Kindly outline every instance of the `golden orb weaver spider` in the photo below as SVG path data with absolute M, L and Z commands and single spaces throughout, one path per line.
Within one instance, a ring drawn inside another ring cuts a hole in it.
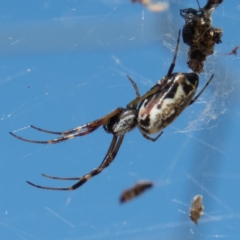
M 27 181 L 28 184 L 38 188 L 50 190 L 75 190 L 93 177 L 100 173 L 112 163 L 118 152 L 126 133 L 137 127 L 145 138 L 152 141 L 156 141 L 162 134 L 162 130 L 176 119 L 186 107 L 194 103 L 206 88 L 214 76 L 212 75 L 200 92 L 194 97 L 196 91 L 198 86 L 199 78 L 196 73 L 172 73 L 175 65 L 180 39 L 180 35 L 181 31 L 179 30 L 177 43 L 173 59 L 166 76 L 160 80 L 146 93 L 142 96 L 140 96 L 137 86 L 133 80 L 129 77 L 128 77 L 135 89 L 137 97 L 124 108 L 119 107 L 101 118 L 86 124 L 64 132 L 51 131 L 39 128 L 31 125 L 30 127 L 36 130 L 52 134 L 61 135 L 61 137 L 46 141 L 30 140 L 19 136 L 12 132 L 10 132 L 11 135 L 19 139 L 27 142 L 43 144 L 53 144 L 68 140 L 79 136 L 83 136 L 88 134 L 103 126 L 106 132 L 113 134 L 113 138 L 106 154 L 102 162 L 99 166 L 88 173 L 80 177 L 59 177 L 42 174 L 45 177 L 58 180 L 75 180 L 79 181 L 70 187 L 62 187 L 58 188 L 54 187 L 48 187 L 37 185 Z M 148 134 L 154 134 L 160 132 L 155 138 L 148 137 Z

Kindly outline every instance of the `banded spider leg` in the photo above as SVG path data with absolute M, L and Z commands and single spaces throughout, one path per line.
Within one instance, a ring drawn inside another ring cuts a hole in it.
M 102 162 L 99 166 L 88 173 L 81 177 L 75 177 L 69 178 L 50 176 L 51 175 L 41 174 L 45 177 L 58 180 L 78 180 L 78 182 L 72 186 L 70 187 L 65 187 L 67 188 L 61 187 L 58 188 L 54 187 L 48 187 L 37 185 L 31 182 L 27 181 L 27 183 L 33 186 L 41 189 L 52 190 L 74 190 L 78 188 L 93 177 L 97 175 L 102 172 L 102 170 L 109 166 L 112 162 L 116 156 L 121 145 L 124 137 L 124 135 L 119 136 L 113 135 L 113 138 L 109 148 Z
M 13 136 L 19 139 L 20 140 L 33 143 L 44 144 L 53 144 L 61 142 L 77 137 L 86 135 L 94 131 L 100 127 L 101 126 L 107 125 L 110 120 L 114 117 L 122 113 L 123 112 L 123 108 L 117 108 L 110 113 L 101 118 L 94 121 L 90 123 L 85 124 L 81 126 L 79 126 L 73 129 L 68 130 L 63 132 L 59 132 L 51 131 L 36 127 L 37 126 L 30 125 L 30 127 L 39 131 L 49 133 L 51 134 L 62 135 L 62 137 L 44 141 L 34 140 L 27 139 L 17 135 L 15 133 L 11 132 L 9 133 Z
M 45 141 L 33 140 L 27 139 L 10 132 L 11 135 L 19 139 L 27 142 L 43 144 L 53 144 L 61 142 L 77 137 L 86 135 L 96 130 L 101 126 L 103 126 L 106 132 L 113 134 L 112 140 L 108 150 L 101 164 L 96 168 L 91 171 L 85 175 L 80 177 L 74 177 L 70 178 L 50 176 L 51 175 L 41 174 L 45 177 L 53 179 L 62 180 L 78 180 L 78 182 L 71 187 L 63 188 L 47 187 L 34 184 L 31 182 L 27 181 L 27 183 L 35 187 L 43 189 L 54 190 L 74 190 L 79 187 L 93 177 L 97 175 L 102 172 L 102 170 L 110 165 L 116 156 L 124 138 L 124 134 L 136 127 L 137 123 L 137 108 L 118 108 L 114 110 L 110 113 L 101 118 L 94 121 L 78 127 L 62 132 L 51 131 L 36 127 L 32 125 L 30 127 L 42 132 L 53 134 L 61 135 L 61 137 Z M 135 90 L 137 97 L 140 96 L 136 85 L 132 79 L 128 75 L 128 78 L 132 84 Z

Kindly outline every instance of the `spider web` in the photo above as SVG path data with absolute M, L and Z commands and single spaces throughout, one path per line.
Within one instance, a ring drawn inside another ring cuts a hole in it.
M 1 151 L 0 155 L 1 169 L 1 200 L 0 235 L 2 239 L 166 239 L 213 239 L 217 238 L 238 239 L 239 233 L 239 214 L 238 205 L 240 198 L 238 187 L 239 183 L 239 102 L 240 83 L 239 78 L 239 55 L 227 55 L 235 47 L 240 45 L 240 34 L 238 30 L 240 6 L 237 0 L 230 2 L 225 1 L 213 12 L 213 26 L 223 28 L 223 43 L 216 46 L 214 55 L 208 57 L 205 63 L 205 73 L 200 74 L 200 90 L 214 72 L 214 79 L 197 101 L 191 106 L 168 128 L 157 142 L 153 143 L 143 138 L 137 129 L 126 135 L 118 155 L 111 166 L 77 190 L 72 192 L 58 192 L 35 189 L 26 184 L 26 179 L 41 185 L 60 187 L 73 185 L 74 181 L 59 181 L 42 178 L 41 173 L 66 177 L 81 176 L 99 165 L 103 158 L 111 141 L 111 136 L 100 129 L 90 135 L 55 145 L 39 145 L 18 141 L 9 135 L 7 131 L 15 131 L 19 135 L 31 139 L 50 139 L 54 136 L 45 133 L 37 132 L 29 128 L 29 124 L 55 131 L 66 130 L 87 123 L 104 115 L 119 106 L 123 107 L 135 97 L 135 93 L 126 75 L 135 80 L 142 95 L 158 80 L 165 75 L 171 63 L 176 43 L 178 29 L 182 28 L 184 21 L 179 14 L 179 10 L 190 7 L 197 8 L 197 2 L 186 3 L 182 0 L 169 1 L 169 9 L 160 13 L 152 13 L 140 5 L 121 0 L 111 1 L 70 1 L 64 3 L 47 2 L 43 3 L 31 3 L 28 7 L 16 1 L 13 5 L 3 5 L 1 40 L 1 111 Z M 140 197 L 121 206 L 118 201 L 122 191 L 141 179 L 147 179 L 155 182 L 155 187 Z M 204 213 L 197 226 L 189 220 L 189 208 L 193 197 L 199 194 L 203 196 Z M 181 41 L 175 72 L 188 72 L 187 63 L 187 48 Z M 204 5 L 205 1 L 200 1 L 200 6 Z

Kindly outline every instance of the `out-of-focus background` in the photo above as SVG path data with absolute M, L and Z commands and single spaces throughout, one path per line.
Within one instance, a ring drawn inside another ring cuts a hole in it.
M 76 182 L 53 180 L 42 177 L 41 173 L 64 177 L 82 176 L 100 164 L 110 144 L 111 136 L 101 128 L 92 134 L 54 145 L 43 145 L 27 143 L 16 139 L 9 135 L 9 130 L 29 139 L 46 140 L 56 136 L 29 129 L 29 124 L 55 131 L 62 131 L 87 123 L 104 115 L 118 107 L 123 107 L 135 97 L 135 93 L 126 76 L 131 76 L 136 82 L 142 95 L 166 73 L 171 62 L 176 44 L 178 29 L 182 28 L 184 20 L 179 13 L 180 8 L 198 8 L 197 1 L 169 0 L 169 7 L 165 12 L 154 13 L 140 5 L 122 0 L 78 1 L 14 1 L 1 3 L 0 10 L 0 171 L 0 239 L 38 239 L 122 239 L 126 240 L 157 239 L 175 240 L 198 239 L 238 239 L 240 234 L 239 186 L 240 182 L 240 130 L 239 126 L 240 112 L 240 82 L 239 55 L 227 55 L 235 47 L 240 45 L 240 5 L 238 0 L 225 1 L 213 12 L 213 26 L 223 28 L 222 44 L 216 45 L 214 55 L 210 56 L 205 63 L 205 72 L 200 75 L 200 90 L 214 72 L 214 79 L 198 100 L 192 105 L 168 128 L 156 143 L 145 140 L 137 129 L 127 134 L 115 161 L 99 175 L 75 191 L 50 191 L 38 189 L 26 184 L 26 179 L 41 185 L 57 187 L 70 186 Z M 119 197 L 122 191 L 143 178 L 156 182 L 154 188 L 130 202 L 123 205 L 119 204 Z M 204 214 L 199 221 L 198 226 L 191 222 L 188 215 L 192 198 L 198 194 L 203 195 Z M 186 72 L 190 71 L 187 66 L 187 47 L 181 40 L 175 71 Z M 206 1 L 200 0 L 200 6 L 205 5 Z

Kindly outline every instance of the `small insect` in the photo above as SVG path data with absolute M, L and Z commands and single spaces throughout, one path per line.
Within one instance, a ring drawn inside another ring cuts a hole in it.
M 237 46 L 233 48 L 231 52 L 230 52 L 225 55 L 237 55 L 237 51 L 239 48 L 239 46 Z
M 192 221 L 197 225 L 198 223 L 199 218 L 200 218 L 203 213 L 204 207 L 202 204 L 202 199 L 204 198 L 200 195 L 197 195 L 193 198 L 192 203 L 190 210 L 190 214 L 189 216 Z
M 145 190 L 149 189 L 153 186 L 153 182 L 149 181 L 140 181 L 135 184 L 135 185 L 128 189 L 124 190 L 120 197 L 120 202 L 123 203 L 129 201 L 143 193 Z
M 212 27 L 212 22 L 211 15 L 214 10 L 217 6 L 223 2 L 223 0 L 208 0 L 206 4 L 202 9 L 200 6 L 198 0 L 197 1 L 200 10 L 196 10 L 191 8 L 180 10 L 180 14 L 185 20 L 185 26 L 184 24 L 182 35 L 184 43 L 189 46 L 188 56 L 188 60 L 187 64 L 194 72 L 198 73 L 203 72 L 204 62 L 207 56 L 214 54 L 214 49 L 215 43 L 221 43 L 221 38 L 223 33 L 221 28 L 216 28 Z
M 131 0 L 132 3 L 139 3 L 146 7 L 149 10 L 153 12 L 161 12 L 166 10 L 167 8 L 168 10 L 169 4 L 166 2 L 150 0 Z
M 27 142 L 43 144 L 53 144 L 65 141 L 77 137 L 86 135 L 93 132 L 102 125 L 106 132 L 113 135 L 112 141 L 106 154 L 102 162 L 99 166 L 88 173 L 80 177 L 58 177 L 42 174 L 45 177 L 60 180 L 74 180 L 79 181 L 72 186 L 64 188 L 48 187 L 37 185 L 27 181 L 28 184 L 38 188 L 52 190 L 75 190 L 93 177 L 97 175 L 110 165 L 116 156 L 119 150 L 126 133 L 137 127 L 145 138 L 154 142 L 162 135 L 162 130 L 174 121 L 186 107 L 194 103 L 203 92 L 211 81 L 214 75 L 212 75 L 200 92 L 195 96 L 196 91 L 198 86 L 199 78 L 196 73 L 172 73 L 175 65 L 180 38 L 180 30 L 173 60 L 169 68 L 167 75 L 156 83 L 149 91 L 142 96 L 140 96 L 137 86 L 133 80 L 129 77 L 128 77 L 134 87 L 137 97 L 128 104 L 126 108 L 118 108 L 101 118 L 94 121 L 63 132 L 50 131 L 36 127 L 31 125 L 30 127 L 36 130 L 52 134 L 60 135 L 61 137 L 46 141 L 30 140 L 19 136 L 14 133 L 10 132 L 11 135 L 19 139 Z M 148 134 L 154 134 L 159 133 L 155 138 L 151 138 Z

